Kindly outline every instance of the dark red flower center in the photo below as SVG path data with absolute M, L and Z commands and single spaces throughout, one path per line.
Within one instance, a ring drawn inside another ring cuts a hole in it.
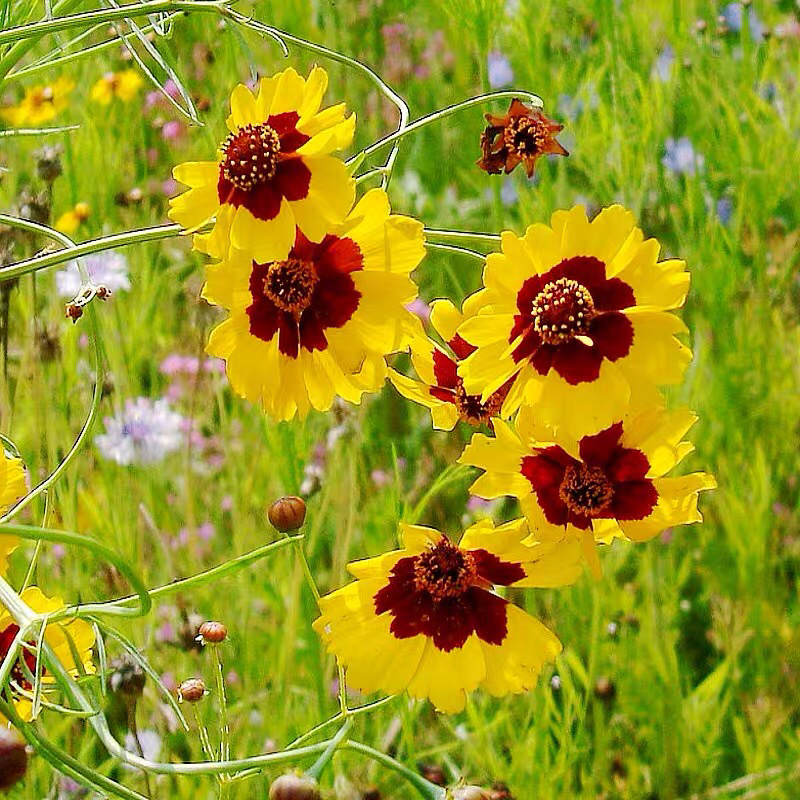
M 523 458 L 520 467 L 521 474 L 528 479 L 546 519 L 553 525 L 564 526 L 571 524 L 580 529 L 589 529 L 592 519 L 642 520 L 650 515 L 658 502 L 658 494 L 652 479 L 647 477 L 650 467 L 649 460 L 642 451 L 621 445 L 622 423 L 617 423 L 595 435 L 583 437 L 579 445 L 580 460 L 576 459 L 559 446 L 536 448 L 531 455 Z
M 599 467 L 593 467 L 582 464 L 569 464 L 566 469 L 559 490 L 559 497 L 573 513 L 595 518 L 607 508 L 613 498 L 613 487 L 604 470 Z
M 277 334 L 280 353 L 296 359 L 301 347 L 309 351 L 327 349 L 326 329 L 342 327 L 350 320 L 358 307 L 361 297 L 351 274 L 363 268 L 363 256 L 357 244 L 349 238 L 328 235 L 319 243 L 310 242 L 298 228 L 295 243 L 286 260 L 261 264 L 253 262 L 249 285 L 252 301 L 246 312 L 250 321 L 250 333 L 263 341 L 271 341 Z
M 223 155 L 221 166 L 223 176 L 237 188 L 247 191 L 273 178 L 276 173 L 277 159 L 281 144 L 278 134 L 273 128 L 265 124 L 247 124 L 235 132 L 228 135 L 221 147 Z
M 27 691 L 31 691 L 33 687 L 28 675 L 36 675 L 36 657 L 29 649 L 22 648 L 21 653 L 11 670 L 10 675 L 12 681 L 21 688 Z M 0 664 L 6 658 L 20 629 L 15 623 L 0 631 Z M 34 646 L 34 642 L 29 642 L 29 646 Z
M 31 102 L 34 107 L 40 107 L 46 103 L 52 103 L 54 100 L 54 93 L 52 87 L 48 86 L 42 87 L 44 88 L 34 90 L 31 96 Z
M 560 344 L 578 335 L 585 335 L 589 328 L 589 324 L 595 312 L 592 297 L 588 290 L 574 279 L 562 277 L 545 285 L 533 301 L 532 310 L 534 328 L 547 344 Z
M 456 386 L 454 396 L 454 403 L 462 421 L 474 426 L 488 423 L 492 418 L 500 413 L 507 392 L 498 391 L 489 396 L 485 403 L 481 401 L 481 396 L 467 394 L 463 385 L 463 381 L 459 376 Z
M 492 585 L 509 585 L 523 579 L 526 573 L 520 564 L 504 561 L 483 549 L 467 551 L 451 543 L 445 536 L 421 554 L 400 559 L 391 571 L 387 584 L 374 595 L 375 614 L 390 613 L 392 617 L 390 631 L 398 640 L 424 634 L 437 648 L 446 652 L 462 647 L 473 632 L 486 643 L 500 645 L 507 635 L 506 600 L 491 592 Z
M 464 594 L 477 577 L 474 560 L 470 554 L 453 545 L 444 536 L 438 543 L 417 557 L 414 569 L 414 582 L 417 589 L 428 592 L 433 598 L 440 600 L 447 597 L 458 598 Z
M 297 318 L 311 305 L 314 289 L 319 281 L 319 277 L 314 266 L 313 262 L 294 258 L 283 261 L 271 262 L 268 266 L 266 275 L 264 279 L 264 292 L 278 308 L 290 313 Z
M 633 325 L 622 311 L 637 304 L 631 286 L 618 278 L 606 278 L 606 264 L 592 256 L 576 256 L 564 260 L 543 274 L 532 276 L 525 280 L 517 295 L 517 311 L 508 341 L 517 344 L 511 356 L 517 363 L 528 360 L 540 375 L 545 375 L 552 369 L 570 384 L 595 381 L 598 377 L 603 360 L 615 361 L 627 355 L 633 342 L 634 334 Z
M 511 118 L 503 131 L 503 138 L 505 146 L 513 153 L 517 153 L 522 156 L 531 156 L 542 152 L 551 134 L 543 118 L 536 118 L 528 116 L 518 116 Z

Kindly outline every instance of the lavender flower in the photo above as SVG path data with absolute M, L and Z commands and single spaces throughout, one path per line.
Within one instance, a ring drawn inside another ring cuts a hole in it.
M 730 223 L 734 209 L 733 201 L 730 197 L 724 196 L 717 200 L 716 205 L 716 214 L 721 224 L 726 226 Z
M 669 136 L 665 143 L 665 151 L 662 161 L 664 167 L 674 173 L 692 176 L 697 172 L 702 172 L 704 165 L 704 156 L 696 152 L 689 138 L 684 136 L 676 140 Z
M 126 257 L 112 251 L 109 251 L 88 256 L 83 260 L 90 279 L 95 285 L 103 285 L 111 291 L 127 290 L 131 288 L 128 276 L 128 263 Z M 78 294 L 82 286 L 82 280 L 76 262 L 71 262 L 66 268 L 56 273 L 56 285 L 59 296 L 73 298 Z
M 653 70 L 653 74 L 660 82 L 665 83 L 669 80 L 672 72 L 672 68 L 675 60 L 674 52 L 671 46 L 667 45 L 661 52 L 657 58 Z
M 135 464 L 149 464 L 156 463 L 180 447 L 185 437 L 185 418 L 171 409 L 166 399 L 153 401 L 148 398 L 141 397 L 126 402 L 124 410 L 116 415 L 105 419 L 106 432 L 95 437 L 95 444 L 103 457 L 124 466 Z
M 513 69 L 507 56 L 499 51 L 493 51 L 488 54 L 488 81 L 491 88 L 495 89 L 510 85 L 514 79 Z
M 735 33 L 741 33 L 744 23 L 744 10 L 741 2 L 732 2 L 725 6 L 721 13 L 721 17 L 729 29 Z M 754 8 L 750 7 L 747 11 L 748 26 L 751 38 L 755 41 L 759 41 L 763 37 L 764 27 Z

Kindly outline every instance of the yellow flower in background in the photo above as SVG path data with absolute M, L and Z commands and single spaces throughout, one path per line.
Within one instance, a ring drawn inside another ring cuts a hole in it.
M 454 714 L 464 707 L 467 693 L 481 686 L 496 697 L 532 688 L 544 664 L 554 659 L 561 649 L 560 641 L 543 624 L 493 591 L 495 586 L 556 586 L 573 581 L 581 568 L 577 547 L 572 558 L 542 545 L 525 545 L 529 532 L 523 519 L 495 527 L 491 521 L 484 520 L 467 529 L 457 545 L 437 530 L 421 526 L 400 524 L 404 548 L 350 564 L 347 569 L 358 580 L 320 599 L 321 614 L 313 626 L 340 665 L 346 668 L 348 685 L 366 692 L 381 691 L 391 694 L 407 691 L 412 697 L 427 698 L 441 711 Z
M 56 115 L 65 109 L 68 104 L 67 96 L 74 87 L 74 82 L 66 77 L 61 77 L 51 84 L 27 89 L 21 102 L 16 106 L 0 110 L 0 115 L 14 127 L 20 127 L 26 125 L 38 125 L 53 119 Z
M 7 509 L 27 493 L 27 485 L 25 473 L 20 458 L 9 457 L 3 450 L 0 454 L 0 514 L 6 513 Z M 15 550 L 19 543 L 19 539 L 14 536 L 0 534 L 0 576 L 6 573 L 8 556 Z
M 90 209 L 87 203 L 83 202 L 79 202 L 70 210 L 62 214 L 57 220 L 55 224 L 56 229 L 68 235 L 75 233 L 82 224 L 87 221 L 90 215 Z
M 342 226 L 333 228 L 316 244 L 297 229 L 292 248 L 278 260 L 260 262 L 239 250 L 229 259 L 208 267 L 203 298 L 230 311 L 230 316 L 212 331 L 206 352 L 225 360 L 228 378 L 235 392 L 262 407 L 268 413 L 281 421 L 304 415 L 311 409 L 328 410 L 336 395 L 357 404 L 363 393 L 378 391 L 386 377 L 385 355 L 407 347 L 409 332 L 416 320 L 404 306 L 417 296 L 417 288 L 409 276 L 424 256 L 423 225 L 409 217 L 391 214 L 387 194 L 376 188 L 367 193 L 352 210 Z
M 470 492 L 486 499 L 509 495 L 517 497 L 536 538 L 543 543 L 582 543 L 585 557 L 597 576 L 601 573 L 595 543 L 610 543 L 614 537 L 640 542 L 649 540 L 669 527 L 703 521 L 697 507 L 699 492 L 716 487 L 714 476 L 701 472 L 675 477 L 665 477 L 694 447 L 682 438 L 697 418 L 686 409 L 668 412 L 656 407 L 619 421 L 597 434 L 576 439 L 537 424 L 534 408 L 522 407 L 513 426 L 496 420 L 494 438 L 476 433 L 458 461 L 486 471 L 470 488 Z
M 90 655 L 95 641 L 94 629 L 84 620 L 74 619 L 67 622 L 62 621 L 47 624 L 44 638 L 62 665 L 75 677 L 82 673 L 93 674 L 95 670 Z M 21 649 L 16 663 L 11 669 L 11 697 L 17 712 L 23 720 L 29 721 L 32 716 L 33 677 L 37 672 L 37 660 L 35 652 L 36 641 L 30 641 Z M 60 598 L 49 598 L 36 587 L 30 587 L 21 593 L 20 598 L 36 613 L 47 614 L 62 610 L 66 606 Z M 16 636 L 19 632 L 19 627 L 6 609 L 0 605 L 0 663 L 6 657 Z M 45 687 L 54 683 L 54 678 L 48 674 L 47 669 L 41 668 L 42 682 Z M 80 667 L 76 663 L 70 643 L 70 638 L 80 658 Z
M 184 163 L 174 168 L 174 178 L 191 188 L 171 201 L 170 218 L 192 230 L 217 217 L 211 234 L 195 238 L 196 247 L 216 258 L 226 258 L 233 247 L 247 252 L 260 263 L 286 258 L 295 241 L 297 228 L 311 241 L 320 241 L 333 225 L 341 224 L 355 200 L 355 184 L 343 162 L 329 154 L 348 146 L 354 137 L 355 115 L 346 118 L 344 103 L 319 110 L 329 80 L 325 71 L 315 66 L 305 80 L 292 67 L 260 82 L 257 96 L 242 84 L 235 88 L 231 97 L 231 113 L 227 120 L 230 133 L 220 145 L 216 161 Z
M 551 225 L 532 224 L 522 239 L 507 231 L 502 234 L 502 252 L 488 255 L 483 277 L 484 288 L 477 293 L 477 313 L 460 326 L 458 333 L 478 349 L 458 367 L 467 393 L 481 392 L 484 399 L 510 380 L 514 380 L 503 407 L 504 416 L 512 414 L 523 402 L 536 406 L 542 422 L 577 437 L 603 430 L 621 418 L 631 404 L 639 409 L 659 403 L 657 387 L 679 382 L 692 354 L 675 336 L 687 332 L 681 320 L 668 311 L 682 306 L 690 284 L 683 260 L 658 261 L 660 247 L 656 239 L 645 240 L 630 211 L 612 205 L 589 222 L 582 206 L 553 214 Z
M 135 98 L 143 84 L 143 80 L 137 71 L 132 69 L 128 69 L 120 72 L 108 72 L 94 84 L 90 92 L 90 99 L 102 105 L 109 105 L 114 98 L 127 102 Z
M 471 315 L 477 295 L 473 295 L 464 305 L 463 312 L 458 310 L 451 301 L 444 299 L 435 300 L 431 305 L 431 324 L 448 346 L 443 347 L 429 339 L 421 332 L 411 340 L 411 359 L 413 367 L 421 380 L 414 380 L 392 369 L 389 370 L 389 378 L 399 393 L 404 397 L 430 409 L 434 428 L 451 431 L 459 420 L 474 426 L 485 424 L 492 425 L 491 419 L 499 413 L 511 384 L 511 380 L 482 402 L 480 392 L 469 395 L 465 392 L 462 379 L 457 372 L 458 364 L 477 349 L 457 334 L 456 330 L 466 317 Z

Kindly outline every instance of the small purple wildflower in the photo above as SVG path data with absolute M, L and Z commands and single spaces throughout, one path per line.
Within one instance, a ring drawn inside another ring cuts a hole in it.
M 741 2 L 732 2 L 725 6 L 722 11 L 721 15 L 730 31 L 737 33 L 741 33 L 744 26 L 744 10 Z M 747 18 L 750 35 L 753 41 L 759 41 L 763 38 L 764 26 L 752 5 L 747 11 Z
M 153 400 L 143 397 L 127 400 L 124 409 L 113 417 L 104 419 L 106 432 L 95 437 L 95 444 L 103 457 L 124 466 L 135 464 L 150 464 L 158 462 L 179 448 L 185 439 L 184 429 L 185 417 L 171 409 L 166 399 Z

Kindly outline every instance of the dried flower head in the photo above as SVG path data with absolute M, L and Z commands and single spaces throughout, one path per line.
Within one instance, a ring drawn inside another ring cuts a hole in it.
M 284 533 L 299 529 L 303 525 L 306 514 L 306 506 L 305 502 L 302 498 L 295 496 L 286 496 L 275 501 L 268 509 L 268 517 L 271 524 L 279 531 Z
M 206 689 L 204 681 L 198 678 L 192 678 L 186 680 L 181 683 L 178 689 L 178 698 L 180 702 L 196 703 L 203 699 L 206 693 Z
M 518 100 L 514 98 L 506 115 L 500 116 L 489 114 L 485 115 L 489 124 L 481 135 L 482 158 L 475 163 L 489 174 L 511 173 L 518 164 L 523 163 L 528 177 L 532 177 L 537 159 L 543 154 L 568 155 L 568 153 L 555 138 L 556 134 L 562 130 L 563 126 L 547 118 L 540 110 L 527 107 Z
M 111 662 L 112 670 L 108 680 L 109 689 L 113 692 L 124 696 L 137 698 L 142 695 L 146 680 L 146 674 L 140 663 L 129 654 L 125 654 Z

